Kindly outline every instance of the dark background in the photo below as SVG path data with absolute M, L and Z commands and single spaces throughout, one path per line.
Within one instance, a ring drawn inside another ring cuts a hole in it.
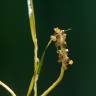
M 74 61 L 74 65 L 68 69 L 65 73 L 64 79 L 63 80 L 58 87 L 54 88 L 56 89 L 48 96 L 96 96 L 96 43 L 96 9 L 96 1 L 94 0 L 34 0 L 36 20 L 37 29 L 37 33 L 39 41 L 39 58 L 48 40 L 53 31 L 53 28 L 57 26 L 61 28 L 66 29 L 71 27 L 72 29 L 73 30 L 68 32 L 68 39 L 67 39 L 70 52 L 70 56 Z M 11 87 L 17 94 L 17 96 L 26 96 L 26 94 L 28 87 L 33 71 L 33 42 L 32 42 L 30 30 L 27 11 L 27 4 L 26 0 L 1 0 L 0 3 L 0 80 L 1 80 Z M 51 45 L 48 50 L 47 55 L 46 53 L 45 65 L 42 70 L 39 82 L 38 83 L 39 88 L 38 89 L 40 94 L 57 78 L 59 74 L 60 66 L 57 62 L 57 59 L 56 50 L 54 46 L 55 45 Z M 1 86 L 0 88 L 0 96 L 10 96 Z

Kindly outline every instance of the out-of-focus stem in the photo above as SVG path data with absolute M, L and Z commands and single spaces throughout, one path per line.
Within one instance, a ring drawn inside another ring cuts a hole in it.
M 1 81 L 0 80 L 0 85 L 6 89 L 12 96 L 16 96 L 16 95 L 11 88 L 10 88 L 5 84 Z
M 64 74 L 64 70 L 65 72 L 64 68 L 64 64 L 62 64 L 61 69 L 60 75 L 59 76 L 55 82 L 45 91 L 44 92 L 41 96 L 48 96 L 49 93 L 60 83 L 63 78 Z

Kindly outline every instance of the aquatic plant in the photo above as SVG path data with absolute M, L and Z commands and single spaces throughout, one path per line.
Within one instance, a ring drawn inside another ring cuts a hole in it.
M 30 82 L 27 94 L 25 95 L 27 96 L 31 96 L 31 94 L 33 91 L 34 89 L 34 96 L 48 96 L 49 93 L 60 83 L 63 78 L 65 70 L 66 70 L 69 68 L 67 67 L 73 64 L 73 62 L 68 56 L 68 52 L 66 38 L 67 36 L 66 31 L 68 31 L 72 29 L 68 29 L 66 30 L 58 28 L 59 27 L 54 28 L 54 32 L 53 35 L 50 36 L 49 41 L 45 47 L 45 48 L 41 56 L 41 58 L 38 57 L 38 41 L 36 31 L 35 17 L 34 12 L 33 0 L 27 0 L 28 7 L 29 19 L 31 32 L 33 44 L 34 44 L 34 73 Z M 54 43 L 55 47 L 56 47 L 57 51 L 56 50 L 58 57 L 58 61 L 57 59 L 58 63 L 62 64 L 61 65 L 61 69 L 60 74 L 56 81 L 47 89 L 40 95 L 39 93 L 38 95 L 38 89 L 37 91 L 38 85 L 38 81 L 40 74 L 40 73 L 42 69 L 43 63 L 47 49 L 51 43 Z M 0 85 L 4 87 L 12 96 L 16 96 L 17 95 L 13 92 L 11 88 L 10 88 L 4 83 L 0 81 Z

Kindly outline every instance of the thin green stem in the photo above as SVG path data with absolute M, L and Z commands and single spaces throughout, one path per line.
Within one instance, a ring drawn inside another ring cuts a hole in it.
M 45 48 L 41 57 L 39 64 L 38 71 L 38 75 L 40 75 L 41 69 L 43 65 L 44 60 L 47 49 L 52 42 L 52 40 L 50 39 L 46 46 L 45 47 Z
M 34 86 L 35 76 L 33 74 L 33 76 L 30 83 L 29 88 L 27 94 L 27 96 L 31 96 L 30 95 Z
M 64 74 L 64 70 L 65 72 L 64 68 L 64 64 L 62 64 L 61 69 L 60 75 L 59 76 L 55 82 L 45 91 L 44 92 L 41 96 L 46 96 L 59 84 L 63 78 Z

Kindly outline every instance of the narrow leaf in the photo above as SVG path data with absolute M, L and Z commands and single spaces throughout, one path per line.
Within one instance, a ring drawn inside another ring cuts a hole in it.
M 39 63 L 38 74 L 39 75 L 44 62 L 44 60 L 46 53 L 47 50 L 52 41 L 50 40 L 46 46 L 44 50 Z

